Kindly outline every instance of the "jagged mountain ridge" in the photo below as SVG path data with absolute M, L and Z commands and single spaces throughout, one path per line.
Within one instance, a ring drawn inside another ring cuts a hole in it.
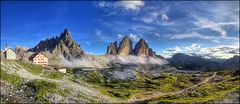
M 144 39 L 140 39 L 135 46 L 133 50 L 132 44 L 132 40 L 127 36 L 125 36 L 122 40 L 119 45 L 119 47 L 117 47 L 117 42 L 111 43 L 107 48 L 107 55 L 122 55 L 120 56 L 129 55 L 135 55 L 137 56 L 144 57 L 148 56 L 155 57 L 156 55 L 155 51 L 152 50 Z
M 75 42 L 72 38 L 70 33 L 68 29 L 65 29 L 63 33 L 61 33 L 60 37 L 55 37 L 48 39 L 40 41 L 34 48 L 28 50 L 35 52 L 49 52 L 54 55 L 57 56 L 63 55 L 65 58 L 70 59 L 73 57 L 76 58 L 80 57 L 84 55 L 84 51 L 81 49 L 80 45 Z

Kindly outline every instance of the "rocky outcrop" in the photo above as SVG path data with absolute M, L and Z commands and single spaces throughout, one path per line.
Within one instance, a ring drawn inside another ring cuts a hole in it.
M 130 38 L 127 36 L 126 35 L 120 43 L 118 50 L 118 55 L 128 55 L 132 54 L 132 50 L 133 50 L 132 46 L 132 42 Z
M 117 42 L 113 42 L 115 43 L 111 43 L 107 48 L 107 55 L 116 55 L 117 53 Z
M 136 45 L 135 46 L 134 50 L 134 54 L 138 56 L 143 57 L 149 56 L 149 47 L 147 43 L 146 43 L 144 39 L 140 39 Z
M 24 47 L 20 46 L 16 46 L 16 50 L 15 51 L 17 55 L 17 58 L 22 60 L 22 59 L 26 58 L 28 53 L 28 49 Z
M 43 41 L 39 41 L 41 42 L 34 47 L 35 48 L 30 49 L 30 51 L 37 52 L 49 52 L 53 55 L 58 56 L 62 55 L 66 58 L 68 59 L 81 57 L 82 56 L 84 55 L 84 51 L 79 47 L 81 46 L 77 44 L 71 37 L 71 35 L 68 29 L 65 29 L 63 33 L 61 33 L 60 37 L 55 37 L 48 39 L 47 39 Z

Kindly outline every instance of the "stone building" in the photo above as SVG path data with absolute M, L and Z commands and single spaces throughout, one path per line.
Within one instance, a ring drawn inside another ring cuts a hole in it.
M 29 57 L 29 61 L 31 61 L 35 64 L 41 65 L 44 66 L 48 66 L 48 57 L 42 53 L 40 52 L 38 52 L 33 54 Z

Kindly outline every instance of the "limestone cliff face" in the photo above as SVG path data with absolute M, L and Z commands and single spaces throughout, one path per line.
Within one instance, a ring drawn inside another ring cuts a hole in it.
M 150 47 L 149 50 L 149 56 L 154 57 L 158 56 L 156 55 L 155 51 L 153 51 Z
M 118 50 L 117 54 L 118 52 L 118 55 L 128 55 L 132 54 L 133 48 L 132 47 L 132 43 L 131 39 L 127 36 L 125 36 L 122 41 L 121 40 Z
M 122 55 L 120 56 L 129 55 L 135 55 L 141 57 L 148 57 L 146 56 L 156 57 L 156 53 L 150 48 L 149 47 L 149 46 L 144 39 L 140 39 L 135 46 L 133 50 L 132 46 L 132 42 L 131 39 L 127 36 L 126 35 L 120 43 L 119 47 L 117 47 L 117 43 L 115 40 L 115 42 L 110 44 L 107 48 L 107 55 Z
M 147 43 L 146 43 L 144 39 L 140 39 L 135 46 L 134 50 L 134 54 L 138 56 L 143 57 L 149 56 L 149 47 Z
M 63 33 L 61 33 L 60 37 L 55 37 L 48 39 L 47 39 L 43 41 L 39 41 L 41 42 L 34 47 L 35 48 L 30 49 L 30 51 L 37 52 L 49 52 L 53 55 L 58 56 L 62 55 L 66 58 L 68 59 L 72 58 L 76 58 L 80 57 L 84 55 L 84 51 L 80 48 L 80 44 L 79 46 L 71 37 L 71 35 L 68 29 L 65 29 Z
M 113 42 L 115 43 L 111 43 L 107 48 L 107 55 L 117 55 L 117 42 Z

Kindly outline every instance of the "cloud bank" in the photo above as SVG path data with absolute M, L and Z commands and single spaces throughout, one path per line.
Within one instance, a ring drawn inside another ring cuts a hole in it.
M 96 68 L 108 68 L 112 66 L 109 64 L 116 63 L 125 65 L 128 64 L 157 64 L 162 65 L 167 63 L 167 61 L 163 59 L 156 58 L 150 57 L 139 57 L 130 55 L 126 56 L 116 56 L 106 55 L 102 56 L 86 55 L 86 56 L 76 59 L 72 59 L 71 61 L 67 60 L 62 56 L 61 57 L 61 61 L 63 65 L 63 66 L 70 67 L 79 67 Z
M 200 56 L 204 58 L 210 58 L 208 59 L 212 58 L 227 59 L 231 58 L 236 55 L 239 55 L 239 48 L 237 47 L 222 46 L 214 47 L 201 47 L 201 45 L 197 44 L 191 44 L 193 45 L 185 46 L 178 46 L 174 48 L 169 48 L 165 50 L 164 51 L 164 55 L 162 56 L 170 58 L 173 55 L 177 53 L 184 53 L 191 56 L 197 55 L 195 56 Z

